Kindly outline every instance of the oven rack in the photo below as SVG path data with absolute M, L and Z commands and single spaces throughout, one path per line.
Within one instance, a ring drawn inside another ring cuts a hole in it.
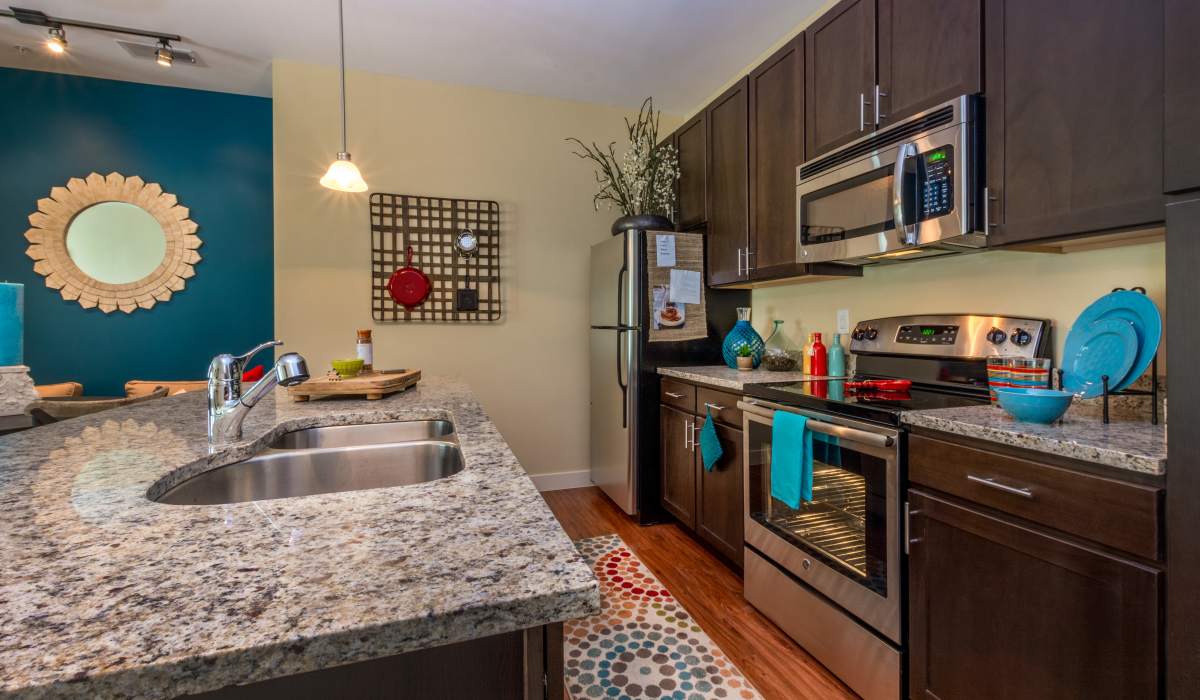
M 773 524 L 861 576 L 867 576 L 867 558 L 865 542 L 865 507 L 866 491 L 864 478 L 836 468 L 814 469 L 813 500 L 803 506 L 801 511 L 787 508 L 788 514 L 771 517 Z

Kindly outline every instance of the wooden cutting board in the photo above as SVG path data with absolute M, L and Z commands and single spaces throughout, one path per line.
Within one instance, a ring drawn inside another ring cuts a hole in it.
M 353 378 L 341 379 L 335 375 L 310 379 L 287 390 L 294 401 L 301 401 L 328 396 L 363 396 L 369 400 L 377 400 L 394 393 L 403 391 L 417 383 L 421 377 L 421 370 L 386 370 L 365 372 Z

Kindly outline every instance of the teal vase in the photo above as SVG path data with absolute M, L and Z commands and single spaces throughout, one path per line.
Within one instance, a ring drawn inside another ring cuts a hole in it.
M 723 359 L 730 368 L 736 369 L 739 352 L 743 347 L 750 347 L 753 367 L 757 368 L 762 360 L 765 345 L 763 340 L 750 324 L 750 317 L 751 309 L 747 307 L 738 307 L 738 320 L 725 338 L 722 345 Z

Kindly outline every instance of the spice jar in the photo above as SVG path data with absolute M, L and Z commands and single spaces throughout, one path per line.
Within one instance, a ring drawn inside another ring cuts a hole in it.
M 363 361 L 362 371 L 373 371 L 373 354 L 372 331 L 369 329 L 359 329 L 357 332 L 356 353 L 357 357 Z

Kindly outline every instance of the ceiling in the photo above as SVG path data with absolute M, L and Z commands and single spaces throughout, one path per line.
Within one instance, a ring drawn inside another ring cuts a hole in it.
M 652 94 L 660 110 L 681 114 L 693 108 L 823 4 L 815 0 L 344 0 L 348 67 L 386 74 L 633 107 Z M 0 17 L 0 66 L 49 70 L 125 80 L 266 96 L 271 92 L 270 63 L 275 58 L 330 65 L 337 63 L 337 0 L 20 0 L 19 5 L 60 17 L 141 28 L 184 36 L 180 48 L 193 49 L 204 65 L 161 68 L 149 60 L 133 58 L 116 44 L 114 35 L 68 27 L 69 55 L 53 58 L 42 47 L 47 31 Z

